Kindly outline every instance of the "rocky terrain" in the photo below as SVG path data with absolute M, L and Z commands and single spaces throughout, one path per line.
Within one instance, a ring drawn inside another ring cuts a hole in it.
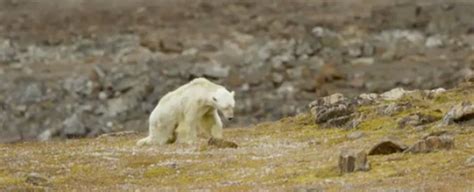
M 263 121 L 275 120 L 305 111 L 306 105 L 316 98 L 336 93 L 354 96 L 364 93 L 379 93 L 398 87 L 417 89 L 451 88 L 462 80 L 473 78 L 474 16 L 474 4 L 469 1 L 393 1 L 385 0 L 333 1 L 316 0 L 276 1 L 166 1 L 82 1 L 78 0 L 38 2 L 23 0 L 0 0 L 0 7 L 0 125 L 0 142 L 12 142 L 22 140 L 47 140 L 56 136 L 66 138 L 94 136 L 109 132 L 128 130 L 143 131 L 147 129 L 147 116 L 162 95 L 196 77 L 207 77 L 237 92 L 237 120 L 225 124 L 230 127 L 240 127 Z
M 312 0 L 207 1 L 203 0 L 133 0 L 52 0 L 46 1 L 0 0 L 0 191 L 257 191 L 474 191 L 474 11 L 474 3 L 469 0 L 362 0 L 346 1 Z M 236 91 L 236 122 L 225 122 L 224 140 L 202 140 L 192 145 L 175 144 L 162 146 L 136 147 L 135 142 L 146 134 L 148 115 L 162 95 L 196 77 L 205 77 Z
M 474 86 L 473 82 L 466 82 L 450 90 L 406 90 L 399 88 L 380 94 L 365 94 L 355 97 L 347 97 L 341 94 L 335 94 L 315 100 L 307 108 L 306 112 L 296 116 L 245 128 L 225 129 L 224 136 L 227 142 L 234 142 L 238 145 L 221 145 L 219 141 L 200 141 L 193 145 L 176 144 L 160 146 L 136 147 L 135 142 L 145 135 L 132 132 L 121 132 L 103 135 L 97 138 L 58 140 L 46 142 L 25 142 L 14 144 L 0 144 L 0 191 L 186 191 L 190 190 L 209 191 L 427 191 L 472 191 L 474 184 Z

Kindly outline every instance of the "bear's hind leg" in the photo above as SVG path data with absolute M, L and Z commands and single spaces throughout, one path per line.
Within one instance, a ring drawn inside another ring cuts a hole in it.
M 137 142 L 137 145 L 141 146 L 144 145 L 163 145 L 167 143 L 171 140 L 173 140 L 174 135 L 175 125 L 171 124 L 154 123 L 150 123 L 149 132 L 149 133 L 148 137 L 142 139 Z

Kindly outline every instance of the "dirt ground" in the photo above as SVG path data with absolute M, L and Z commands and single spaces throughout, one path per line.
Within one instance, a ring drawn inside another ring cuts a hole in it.
M 33 142 L 0 145 L 0 189 L 8 191 L 27 190 L 110 191 L 147 191 L 151 190 L 168 191 L 194 190 L 229 191 L 359 191 L 472 191 L 474 184 L 474 169 L 472 160 L 474 152 L 474 137 L 470 117 L 451 125 L 441 126 L 444 120 L 441 119 L 452 107 L 466 101 L 474 102 L 472 84 L 439 95 L 431 99 L 424 99 L 407 97 L 396 101 L 382 101 L 357 108 L 365 118 L 354 130 L 316 125 L 311 115 L 307 114 L 286 118 L 276 122 L 263 123 L 253 127 L 229 129 L 224 132 L 225 139 L 237 143 L 239 148 L 218 148 L 208 145 L 202 140 L 193 145 L 174 144 L 170 145 L 137 147 L 134 143 L 144 135 L 129 134 L 88 139 L 59 140 L 41 143 Z M 344 150 L 362 150 L 367 151 L 380 141 L 388 139 L 407 145 L 412 145 L 427 135 L 441 134 L 451 135 L 454 139 L 454 148 L 418 153 L 397 153 L 368 156 L 370 170 L 343 174 L 337 169 L 339 153 Z M 400 120 L 414 114 L 432 114 L 437 120 L 402 128 L 398 127 Z M 408 101 L 410 107 L 388 115 L 381 114 L 379 109 L 396 104 L 406 105 Z M 360 137 L 350 137 L 355 132 L 363 132 Z

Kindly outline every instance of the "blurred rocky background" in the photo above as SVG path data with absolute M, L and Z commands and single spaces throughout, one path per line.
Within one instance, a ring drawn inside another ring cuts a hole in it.
M 46 140 L 57 136 L 67 138 L 94 136 L 107 132 L 127 130 L 146 131 L 148 115 L 163 95 L 194 78 L 204 76 L 237 92 L 236 122 L 225 122 L 228 127 L 249 125 L 253 123 L 276 119 L 308 110 L 307 104 L 319 97 L 335 93 L 351 96 L 367 93 L 380 93 L 396 87 L 419 89 L 449 88 L 466 78 L 474 78 L 474 2 L 467 0 L 363 0 L 343 1 L 321 0 L 261 0 L 257 1 L 159 0 L 154 1 L 138 0 L 131 1 L 123 0 L 0 0 L 0 142 L 35 139 Z

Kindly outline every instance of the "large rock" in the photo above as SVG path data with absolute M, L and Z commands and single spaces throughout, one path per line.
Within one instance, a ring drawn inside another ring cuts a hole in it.
M 404 145 L 395 141 L 387 139 L 388 140 L 384 140 L 378 143 L 370 149 L 368 155 L 385 155 L 395 153 L 403 152 L 407 147 Z
M 63 125 L 63 130 L 62 132 L 63 136 L 70 138 L 71 137 L 78 137 L 86 135 L 87 131 L 85 124 L 83 122 L 81 114 L 77 113 L 76 113 L 64 120 Z
M 41 100 L 43 96 L 44 92 L 42 88 L 39 84 L 34 83 L 27 86 L 25 90 L 21 96 L 21 101 L 22 103 L 33 102 L 37 102 Z
M 454 138 L 451 136 L 445 135 L 441 135 L 443 136 L 431 136 L 417 142 L 406 150 L 405 152 L 410 153 L 426 153 L 441 150 L 449 150 L 453 148 L 454 148 Z
M 385 100 L 389 100 L 390 101 L 394 100 L 398 100 L 404 96 L 407 92 L 402 88 L 396 88 L 381 94 L 380 96 Z
M 432 116 L 434 115 L 429 115 L 421 113 L 417 113 L 403 118 L 398 121 L 399 128 L 403 128 L 406 126 L 417 126 L 426 124 L 431 123 L 440 119 L 440 117 Z
M 474 105 L 470 102 L 464 102 L 462 103 L 451 108 L 451 109 L 443 118 L 443 124 L 448 125 L 455 123 L 460 123 L 474 120 Z
M 357 120 L 358 115 L 356 111 L 356 106 L 360 105 L 362 102 L 360 98 L 356 99 L 349 99 L 345 98 L 342 94 L 337 93 L 330 96 L 325 97 L 318 99 L 314 101 L 309 104 L 310 111 L 314 118 L 316 124 L 321 124 L 326 127 L 341 127 L 352 128 L 358 124 L 353 122 Z
M 347 151 L 342 151 L 339 156 L 339 159 L 338 166 L 341 173 L 348 173 L 358 171 L 368 171 L 370 168 L 370 166 L 367 159 L 367 154 L 365 151 L 361 150 L 353 150 L 349 151 L 345 150 Z

